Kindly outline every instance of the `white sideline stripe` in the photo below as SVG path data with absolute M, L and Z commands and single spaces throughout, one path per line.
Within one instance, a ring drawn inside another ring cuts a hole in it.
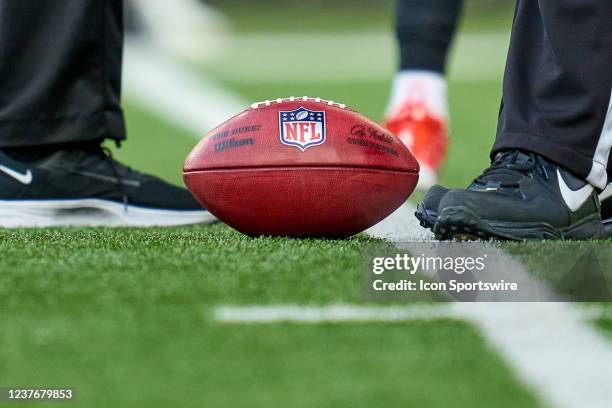
M 434 241 L 434 235 L 428 230 L 420 226 L 418 221 L 414 215 L 415 207 L 410 204 L 406 203 L 385 219 L 369 229 L 366 232 L 372 236 L 385 239 L 396 242 L 425 242 Z
M 504 358 L 520 379 L 549 405 L 564 408 L 609 407 L 612 400 L 612 350 L 606 337 L 583 320 L 580 310 L 567 303 L 460 303 L 453 306 L 461 311 L 461 315 L 471 320 Z M 413 220 L 414 208 L 406 205 L 371 230 L 371 234 L 398 242 L 417 239 L 422 233 L 412 228 L 422 229 Z M 531 279 L 520 263 L 507 255 L 507 270 L 523 281 Z M 539 286 L 534 280 L 533 286 Z
M 431 320 L 449 318 L 457 319 L 461 318 L 453 304 L 447 305 L 442 303 L 440 306 L 380 307 L 339 304 L 321 307 L 313 306 L 286 305 L 258 306 L 222 306 L 215 309 L 214 314 L 214 320 L 224 323 L 248 323 L 252 324 L 265 323 L 291 322 L 316 324 L 330 322 L 389 322 L 419 320 Z
M 405 306 L 367 306 L 356 304 L 336 304 L 321 306 L 310 306 L 294 304 L 264 305 L 252 305 L 240 306 L 226 305 L 215 307 L 213 314 L 213 319 L 221 323 L 236 324 L 270 324 L 287 322 L 319 324 L 324 323 L 359 322 L 363 323 L 374 322 L 387 322 L 448 319 L 471 321 L 474 315 L 473 309 L 466 311 L 465 303 L 439 303 L 427 305 L 418 304 Z M 584 305 L 571 310 L 577 319 L 587 321 L 612 317 L 612 308 L 598 305 Z M 504 316 L 504 309 L 511 304 L 505 303 L 498 311 L 500 316 Z M 547 303 L 549 311 L 554 310 L 560 303 Z M 553 320 L 557 318 L 556 313 L 550 313 L 547 318 Z M 528 307 L 533 306 L 528 303 L 522 303 Z
M 248 103 L 199 73 L 196 74 L 176 62 L 159 48 L 155 48 L 145 43 L 132 40 L 126 42 L 126 49 L 124 61 L 124 88 L 127 98 L 146 108 L 168 122 L 188 131 L 197 139 L 201 138 L 207 132 L 248 107 Z

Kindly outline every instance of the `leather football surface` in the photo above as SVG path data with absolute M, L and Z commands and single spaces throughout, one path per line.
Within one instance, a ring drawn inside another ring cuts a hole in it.
M 304 97 L 279 99 L 256 104 L 213 129 L 202 139 L 184 162 L 184 180 L 188 188 L 199 201 L 224 223 L 249 236 L 273 236 L 342 238 L 361 232 L 385 218 L 407 200 L 417 184 L 419 168 L 417 161 L 403 143 L 388 131 L 373 121 L 340 104 L 315 98 Z

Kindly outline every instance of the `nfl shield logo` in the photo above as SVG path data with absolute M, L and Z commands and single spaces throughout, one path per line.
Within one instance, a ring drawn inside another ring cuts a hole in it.
M 280 140 L 283 144 L 296 147 L 303 151 L 310 147 L 320 145 L 324 143 L 326 139 L 325 111 L 312 111 L 301 107 L 292 111 L 279 111 Z

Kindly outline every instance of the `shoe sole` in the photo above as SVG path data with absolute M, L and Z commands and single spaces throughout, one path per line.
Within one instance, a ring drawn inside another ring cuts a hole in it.
M 492 222 L 483 219 L 465 207 L 459 206 L 445 208 L 439 216 L 434 228 L 435 237 L 440 240 L 511 240 L 515 241 L 534 240 L 556 240 L 563 239 L 584 240 L 605 238 L 607 235 L 599 214 L 592 215 L 566 228 L 558 229 L 546 223 L 528 222 Z
M 92 227 L 96 226 L 117 227 L 139 227 L 174 226 L 211 223 L 217 220 L 210 212 L 204 210 L 190 211 L 155 209 L 123 204 L 111 201 L 98 199 L 76 199 L 74 200 L 0 200 L 0 227 L 12 228 L 23 227 L 50 227 L 71 226 Z
M 421 226 L 434 232 L 434 227 L 437 221 L 437 214 L 432 214 L 424 207 L 423 203 L 419 203 L 415 212 L 415 216 L 418 220 Z

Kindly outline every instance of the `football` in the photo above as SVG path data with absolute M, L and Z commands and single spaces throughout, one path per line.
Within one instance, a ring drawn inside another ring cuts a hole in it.
M 223 123 L 206 135 L 188 156 L 184 164 L 184 181 L 191 192 L 211 213 L 233 228 L 249 236 L 273 236 L 343 238 L 359 233 L 385 218 L 406 201 L 418 182 L 419 165 L 406 146 L 387 130 L 371 120 L 341 104 L 316 98 L 292 97 L 258 103 Z

